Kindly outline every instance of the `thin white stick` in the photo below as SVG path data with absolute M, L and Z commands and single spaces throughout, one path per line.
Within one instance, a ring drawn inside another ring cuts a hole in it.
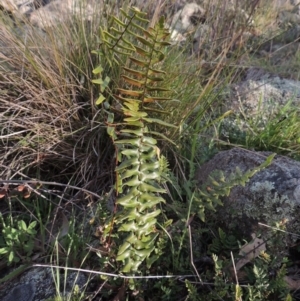
M 259 222 L 258 224 L 265 227 L 270 228 L 274 230 L 275 230 L 289 234 L 295 236 L 300 237 L 300 235 L 290 232 L 280 229 L 279 229 L 275 227 L 270 226 Z
M 172 278 L 183 278 L 181 277 L 187 278 L 191 278 L 196 276 L 194 275 L 163 275 L 137 276 L 135 275 L 127 276 L 120 274 L 109 273 L 96 271 L 85 269 L 77 268 L 73 268 L 61 266 L 54 265 L 40 264 L 33 264 L 27 268 L 35 267 L 54 268 L 81 272 L 88 273 L 97 274 L 107 276 L 120 278 L 125 279 L 153 279 Z
M 203 285 L 203 282 L 197 270 L 195 264 L 194 266 L 193 254 L 192 239 L 191 231 L 191 227 L 192 226 L 188 225 L 189 234 L 190 250 L 191 265 L 192 265 L 196 273 L 201 284 Z
M 236 281 L 237 285 L 239 285 L 237 273 L 234 259 L 232 251 L 231 252 L 231 258 L 234 270 Z
M 8 138 L 9 137 L 20 134 L 26 132 L 30 131 L 28 130 L 21 130 L 23 131 L 15 132 L 10 134 L 4 135 L 0 135 L 0 139 Z
M 234 270 L 236 280 L 236 284 L 239 288 L 239 283 L 237 273 L 234 259 L 232 251 L 231 252 L 231 258 Z M 239 297 L 237 301 L 242 301 L 241 297 L 240 299 Z

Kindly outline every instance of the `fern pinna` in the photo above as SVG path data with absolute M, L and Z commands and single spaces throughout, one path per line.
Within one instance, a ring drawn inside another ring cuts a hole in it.
M 159 256 L 155 250 L 159 232 L 156 228 L 157 218 L 161 211 L 158 204 L 165 203 L 164 198 L 160 195 L 166 192 L 161 185 L 161 181 L 164 175 L 165 158 L 160 156 L 160 150 L 157 145 L 156 136 L 162 137 L 168 140 L 163 134 L 151 130 L 151 125 L 156 124 L 167 126 L 173 126 L 157 118 L 149 117 L 150 112 L 157 114 L 156 103 L 170 99 L 162 94 L 168 93 L 168 89 L 162 86 L 165 72 L 158 67 L 164 59 L 163 48 L 169 45 L 167 41 L 169 34 L 162 17 L 153 27 L 146 28 L 148 21 L 144 18 L 144 14 L 135 8 L 130 8 L 128 13 L 121 9 L 123 19 L 112 17 L 112 26 L 109 31 L 101 29 L 105 57 L 111 64 L 123 64 L 122 68 L 123 72 L 114 97 L 121 107 L 123 115 L 123 123 L 116 125 L 108 126 L 108 132 L 114 141 L 117 151 L 116 183 L 115 187 L 117 197 L 116 201 L 117 209 L 113 220 L 118 229 L 119 235 L 123 236 L 123 241 L 118 250 L 116 260 L 123 263 L 122 272 L 136 272 L 142 262 L 146 261 L 148 268 Z

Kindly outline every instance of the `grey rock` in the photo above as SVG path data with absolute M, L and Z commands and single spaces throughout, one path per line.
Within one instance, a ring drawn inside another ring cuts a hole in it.
M 83 291 L 85 286 L 88 282 L 88 278 L 86 274 L 80 272 L 70 271 L 62 273 L 56 269 L 35 267 L 26 271 L 18 278 L 7 284 L 4 288 L 0 289 L 0 300 L 7 301 L 44 301 L 51 297 L 55 297 L 57 294 L 57 289 L 59 289 L 59 294 L 63 296 L 67 296 L 73 293 L 75 285 L 78 285 L 79 291 Z M 59 283 L 55 282 L 57 281 L 57 272 L 59 277 Z
M 224 207 L 219 207 L 216 213 L 220 220 L 229 228 L 238 227 L 243 233 L 248 235 L 252 232 L 256 230 L 257 222 L 272 224 L 279 222 L 284 219 L 288 220 L 287 228 L 289 232 L 299 233 L 300 227 L 299 219 L 300 191 L 300 162 L 296 161 L 284 156 L 276 155 L 271 165 L 254 175 L 244 187 L 240 186 L 232 188 L 229 196 L 223 199 Z M 228 151 L 223 151 L 219 153 L 212 159 L 200 167 L 197 172 L 196 179 L 199 185 L 205 184 L 209 175 L 214 171 L 219 170 L 223 171 L 226 177 L 235 172 L 237 167 L 244 173 L 263 163 L 267 157 L 272 153 L 268 152 L 257 152 L 235 148 Z M 236 213 L 236 218 L 232 218 Z
M 53 26 L 59 22 L 63 22 L 76 16 L 76 15 L 80 15 L 84 20 L 90 20 L 95 13 L 95 11 L 99 11 L 99 16 L 103 9 L 103 1 L 91 0 L 87 0 L 83 1 L 79 0 L 66 0 L 62 1 L 58 0 L 54 0 L 48 4 L 32 12 L 29 17 L 30 22 L 34 25 L 40 28 L 45 28 Z
M 300 0 L 290 0 L 291 4 L 297 6 L 295 5 L 299 5 L 300 4 Z
M 0 3 L 2 8 L 7 11 L 11 12 L 16 15 L 18 16 L 22 16 L 22 14 L 30 13 L 32 11 L 31 7 L 33 3 L 33 1 L 21 0 L 2 0 Z
M 34 10 L 46 5 L 52 1 L 50 0 L 0 0 L 0 4 L 5 10 L 21 15 L 28 15 L 34 11 Z
M 227 43 L 227 39 L 221 39 L 216 42 L 215 35 L 216 31 L 221 36 L 229 36 L 233 35 L 233 30 L 236 32 L 246 26 L 253 25 L 254 21 L 246 11 L 251 11 L 251 3 L 243 0 L 244 6 L 239 1 L 237 6 L 232 0 L 222 1 L 214 0 L 212 1 L 203 1 L 199 4 L 195 2 L 187 4 L 175 14 L 172 20 L 170 28 L 171 32 L 171 37 L 174 42 L 192 41 L 193 45 L 186 45 L 192 48 L 192 54 L 199 55 L 206 60 L 212 60 L 218 54 L 212 53 L 211 45 L 213 44 L 215 50 L 224 48 L 222 44 Z M 243 40 L 245 41 L 253 35 L 249 32 L 245 32 L 243 35 Z M 233 49 L 236 45 L 232 45 Z
M 288 5 L 295 5 L 291 2 L 293 2 L 293 0 L 274 0 L 274 4 L 272 4 L 276 7 L 284 7 Z
M 200 6 L 195 3 L 191 3 L 187 4 L 180 10 L 175 14 L 171 23 L 171 38 L 176 41 L 182 41 L 183 38 L 186 33 L 190 31 L 195 30 L 197 25 L 201 22 L 201 18 L 203 18 L 205 14 L 205 10 Z
M 290 50 L 288 46 L 294 46 L 294 45 L 298 46 L 298 42 L 300 35 L 300 22 L 299 24 L 295 24 L 291 27 L 281 33 L 276 35 L 271 39 L 263 43 L 259 46 L 259 50 L 261 51 L 265 51 L 270 53 L 277 52 L 281 49 L 281 55 L 282 53 L 286 53 Z
M 193 37 L 193 53 L 198 54 L 205 53 L 205 52 L 207 49 L 210 41 L 211 41 L 210 37 L 212 32 L 212 27 L 206 24 L 202 24 L 198 26 Z
M 165 1 L 161 0 L 154 1 L 140 0 L 131 0 L 129 4 L 133 6 L 135 6 L 139 8 L 145 12 L 147 12 L 148 17 L 151 18 L 157 8 L 159 7 L 160 12 L 159 10 L 160 15 L 163 15 L 168 19 L 178 11 L 183 8 L 186 4 L 194 1 L 182 0 Z M 122 6 L 121 0 L 118 6 Z
M 292 25 L 299 25 L 300 23 L 300 17 L 298 13 L 298 6 L 291 11 L 283 11 L 279 12 L 277 19 L 278 24 L 282 27 L 285 28 Z
M 21 284 L 13 288 L 10 292 L 6 297 L 4 297 L 3 301 L 32 301 L 35 295 L 35 291 L 36 289 L 34 284 L 30 282 L 29 283 Z
M 280 26 L 286 28 L 291 26 L 292 25 L 299 25 L 300 23 L 300 1 L 298 0 L 290 0 L 289 4 L 286 4 L 278 7 L 279 13 L 278 12 L 277 20 Z
M 222 135 L 227 136 L 231 133 L 234 128 L 241 132 L 248 131 L 251 122 L 257 121 L 258 122 L 256 126 L 263 129 L 269 120 L 275 117 L 283 107 L 289 105 L 291 109 L 298 110 L 300 102 L 300 82 L 295 80 L 282 78 L 277 75 L 273 75 L 258 68 L 250 68 L 246 74 L 246 78 L 242 82 L 231 85 L 230 90 L 227 96 L 224 96 L 223 108 L 224 112 L 230 110 L 234 113 L 225 120 L 224 119 Z
M 293 101 L 294 105 L 298 106 L 300 101 L 300 82 L 295 80 L 282 78 L 279 76 L 262 72 L 259 77 L 260 69 L 250 69 L 247 73 L 245 81 L 235 85 L 234 89 L 236 93 L 232 100 L 233 100 L 233 107 L 237 105 L 234 99 L 238 99 L 243 106 L 247 108 L 246 114 L 256 113 L 259 109 L 263 110 L 265 109 L 269 111 L 275 104 L 277 105 L 284 106 L 289 101 Z M 254 74 L 258 72 L 257 76 Z

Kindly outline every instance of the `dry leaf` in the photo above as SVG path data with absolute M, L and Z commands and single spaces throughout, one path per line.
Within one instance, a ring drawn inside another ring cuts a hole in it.
M 189 227 L 193 220 L 195 216 L 195 214 L 191 215 L 191 216 L 186 223 L 186 225 L 184 226 Z
M 8 185 L 6 185 L 0 188 L 0 199 L 5 197 L 7 195 L 8 189 Z
M 16 188 L 14 190 L 19 192 L 22 193 L 23 198 L 25 198 L 25 199 L 30 197 L 31 193 L 31 190 L 26 185 L 22 184 L 23 185 L 20 185 Z
M 27 188 L 29 187 L 25 187 L 22 192 L 23 196 L 25 199 L 30 197 L 31 193 L 31 191 Z
M 117 294 L 112 300 L 113 301 L 123 301 L 125 298 L 126 288 L 127 287 L 123 284 L 121 288 L 119 290 Z
M 51 236 L 50 241 L 50 242 L 54 242 L 57 238 L 58 240 L 65 236 L 69 233 L 69 222 L 65 214 L 63 213 L 61 213 L 61 218 L 60 223 L 61 221 L 61 225 L 62 226 L 58 227 L 57 233 L 50 233 Z
M 238 270 L 240 269 L 246 264 L 252 260 L 260 255 L 260 253 L 266 250 L 266 246 L 264 240 L 256 237 L 254 233 L 253 235 L 253 241 L 244 245 L 241 249 L 239 253 L 239 255 L 243 256 L 243 258 L 239 260 L 236 264 L 236 270 Z
M 17 191 L 21 192 L 25 189 L 25 185 L 20 185 L 17 187 Z
M 156 148 L 156 153 L 158 158 L 160 158 L 160 150 L 157 146 Z
M 58 238 L 59 239 L 65 236 L 69 233 L 69 222 L 65 214 L 63 212 L 62 215 L 62 225 L 60 229 L 60 232 Z
M 245 271 L 241 271 L 237 270 L 235 275 L 235 271 L 233 267 L 229 267 L 229 271 L 231 276 L 231 280 L 234 281 L 236 280 L 236 275 L 238 279 L 238 281 L 245 281 L 246 278 L 247 280 L 247 273 Z
M 290 290 L 299 290 L 300 288 L 300 280 L 295 280 L 288 276 L 285 276 L 284 279 L 286 281 L 287 285 Z
M 103 227 L 99 226 L 100 227 L 97 227 L 94 233 L 94 236 L 99 237 L 101 237 L 103 233 Z
M 236 270 L 238 271 L 245 265 L 249 262 L 250 262 L 250 260 L 243 258 L 239 260 L 236 264 Z

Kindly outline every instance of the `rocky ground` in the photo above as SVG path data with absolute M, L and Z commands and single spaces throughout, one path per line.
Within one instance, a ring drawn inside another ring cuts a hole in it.
M 241 125 L 241 131 L 248 127 L 247 120 L 262 111 L 267 113 L 261 119 L 262 124 L 275 116 L 278 111 L 288 103 L 299 108 L 300 92 L 300 86 L 298 66 L 284 68 L 285 64 L 293 57 L 299 54 L 300 22 L 300 1 L 292 0 L 278 0 L 270 1 L 271 5 L 278 10 L 273 26 L 284 30 L 282 34 L 268 40 L 264 40 L 264 33 L 255 31 L 255 21 L 250 17 L 252 6 L 255 1 L 239 1 L 239 7 L 234 6 L 234 1 L 227 1 L 221 12 L 221 19 L 242 24 L 253 24 L 253 29 L 245 33 L 242 40 L 246 47 L 248 41 L 255 43 L 262 41 L 256 50 L 255 55 L 257 60 L 265 59 L 271 67 L 262 69 L 258 66 L 246 66 L 242 77 L 227 87 L 223 107 L 224 112 L 231 109 L 234 115 L 224 126 L 224 136 L 229 135 L 231 123 L 246 115 L 247 117 Z M 268 223 L 272 217 L 282 219 L 289 215 L 288 231 L 300 233 L 298 221 L 300 197 L 300 162 L 283 156 L 276 156 L 273 163 L 268 168 L 254 176 L 246 186 L 233 189 L 230 195 L 225 200 L 227 209 L 219 212 L 228 228 L 236 226 L 231 224 L 232 220 L 229 212 L 236 211 L 243 212 L 239 220 L 235 220 L 247 236 L 258 227 L 257 221 Z M 215 12 L 214 1 L 196 1 L 180 0 L 172 1 L 172 5 L 167 4 L 163 1 L 156 1 L 152 4 L 142 0 L 131 0 L 132 4 L 147 10 L 149 16 L 166 13 L 173 44 L 179 44 L 190 43 L 187 56 L 201 54 L 204 65 L 211 63 L 211 54 L 208 50 L 211 41 L 206 36 L 213 37 L 213 25 L 208 22 Z M 108 1 L 94 0 L 87 0 L 82 7 L 80 0 L 0 0 L 1 9 L 11 13 L 15 18 L 20 17 L 25 18 L 43 34 L 49 28 L 58 22 L 71 18 L 84 11 L 84 18 L 89 21 L 96 10 L 103 11 L 109 5 Z M 21 278 L 13 280 L 6 287 L 0 287 L 0 297 L 5 301 L 41 301 L 53 295 L 55 289 L 53 281 L 48 280 L 52 277 L 50 270 L 36 268 L 23 273 Z M 199 168 L 197 179 L 200 186 L 204 183 L 210 173 L 215 170 L 222 170 L 227 175 L 234 171 L 237 166 L 244 172 L 262 163 L 269 152 L 246 151 L 236 148 L 229 151 L 221 152 L 210 161 Z M 68 286 L 72 288 L 75 282 L 82 288 L 88 277 L 80 274 L 77 279 L 72 273 L 68 278 Z M 5 45 L 1 46 L 0 53 L 8 55 Z M 293 244 L 295 239 L 290 237 L 286 244 Z M 116 12 L 121 2 L 116 1 L 114 8 Z M 254 208 L 259 208 L 257 215 L 253 216 Z M 241 195 L 247 203 L 240 203 Z M 234 50 L 239 45 L 231 45 Z M 260 204 L 254 204 L 259 198 Z

